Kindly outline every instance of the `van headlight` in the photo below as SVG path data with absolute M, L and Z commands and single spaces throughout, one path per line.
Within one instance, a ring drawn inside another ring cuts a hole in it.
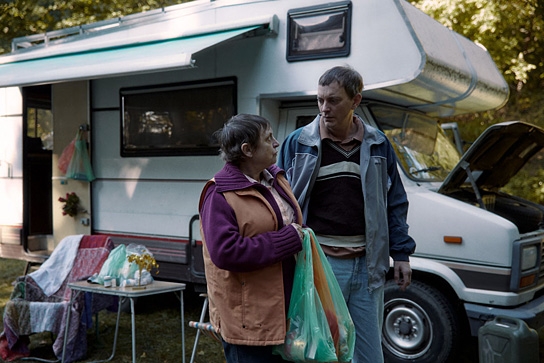
M 523 248 L 522 250 L 521 259 L 521 270 L 524 271 L 531 269 L 535 267 L 538 261 L 538 251 L 537 246 L 533 245 L 532 246 L 528 246 Z

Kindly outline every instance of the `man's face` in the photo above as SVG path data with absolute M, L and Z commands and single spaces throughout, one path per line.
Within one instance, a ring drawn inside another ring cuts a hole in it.
M 356 106 L 360 100 L 356 100 L 357 96 L 353 99 L 349 97 L 344 88 L 340 86 L 338 82 L 334 82 L 326 86 L 319 85 L 318 87 L 317 94 L 318 106 L 321 113 L 321 120 L 327 129 L 334 135 L 341 137 L 345 136 L 344 134 L 349 128 L 352 122 L 353 112 Z

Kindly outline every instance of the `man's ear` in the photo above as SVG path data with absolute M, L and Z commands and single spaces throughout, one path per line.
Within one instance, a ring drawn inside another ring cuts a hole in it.
M 252 157 L 252 150 L 250 145 L 248 144 L 250 143 L 243 143 L 241 146 L 241 150 L 244 155 L 249 158 L 250 157 Z
M 362 100 L 362 96 L 359 92 L 353 99 L 353 103 L 352 108 L 354 111 L 359 105 Z

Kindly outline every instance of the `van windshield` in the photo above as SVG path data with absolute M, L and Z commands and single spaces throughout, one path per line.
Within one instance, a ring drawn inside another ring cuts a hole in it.
M 460 155 L 454 144 L 446 135 L 436 120 L 415 112 L 376 105 L 369 105 L 370 109 L 379 126 L 391 142 L 401 165 L 407 175 L 414 180 L 427 181 L 443 181 L 460 160 Z

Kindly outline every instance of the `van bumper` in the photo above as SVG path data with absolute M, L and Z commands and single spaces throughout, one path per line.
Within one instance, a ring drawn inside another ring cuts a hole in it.
M 543 295 L 523 305 L 513 308 L 504 308 L 487 306 L 468 303 L 464 304 L 470 326 L 472 336 L 478 336 L 478 330 L 488 321 L 493 319 L 497 316 L 503 316 L 520 319 L 526 322 L 529 326 L 537 331 L 544 326 L 544 295 Z

